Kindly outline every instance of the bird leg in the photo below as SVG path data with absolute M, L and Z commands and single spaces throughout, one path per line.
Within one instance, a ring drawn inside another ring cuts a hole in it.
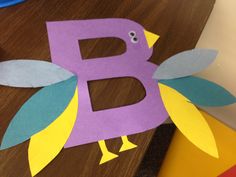
M 126 151 L 137 147 L 137 145 L 129 141 L 127 136 L 122 136 L 121 138 L 123 143 L 119 151 L 120 152 Z
M 104 140 L 100 140 L 102 141 L 98 141 L 99 146 L 102 152 L 102 157 L 99 164 L 101 165 L 102 164 L 114 159 L 115 158 L 116 158 L 119 156 L 113 153 L 109 152 L 107 148 Z

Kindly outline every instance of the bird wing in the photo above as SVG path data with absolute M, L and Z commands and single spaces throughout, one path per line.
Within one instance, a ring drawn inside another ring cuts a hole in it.
M 27 140 L 33 135 L 38 132 L 45 128 L 55 120 L 66 108 L 70 102 L 75 92 L 77 85 L 77 78 L 74 76 L 66 80 L 49 86 L 43 88 L 31 97 L 20 109 L 16 114 L 10 123 L 4 135 L 1 145 L 0 149 L 5 149 L 14 146 Z
M 77 88 L 74 94 L 74 95 L 69 104 L 62 114 L 51 124 L 48 127 L 36 134 L 31 137 L 28 150 L 28 156 L 30 168 L 32 176 L 34 176 L 39 172 L 46 166 L 56 157 L 63 147 L 68 139 L 74 125 L 77 116 L 78 104 L 78 90 Z
M 61 67 L 50 62 L 45 61 L 31 60 L 10 60 L 8 61 L 0 62 L 0 85 L 15 87 L 19 87 L 32 88 L 48 86 L 68 79 L 73 76 L 74 76 L 74 74 L 62 68 Z
M 173 88 L 182 94 L 186 97 L 194 104 L 200 106 L 214 107 L 215 106 L 223 106 L 231 104 L 236 103 L 236 97 L 234 96 L 228 91 L 215 83 L 209 81 L 198 77 L 192 76 L 188 76 L 190 77 L 178 78 L 180 79 L 160 80 L 159 82 Z
M 218 158 L 218 152 L 214 136 L 208 124 L 203 116 L 197 108 L 185 97 L 181 94 L 175 90 L 161 83 L 157 84 L 159 85 L 161 96 L 165 107 L 171 118 L 174 123 L 183 134 L 195 145 L 203 151 L 214 157 Z
M 184 77 L 192 75 L 201 71 L 209 66 L 215 59 L 217 55 L 217 51 L 216 50 L 204 49 L 192 49 L 194 50 L 185 51 L 177 54 L 169 58 L 162 63 L 153 74 L 153 78 L 158 80 L 165 79 L 172 79 Z

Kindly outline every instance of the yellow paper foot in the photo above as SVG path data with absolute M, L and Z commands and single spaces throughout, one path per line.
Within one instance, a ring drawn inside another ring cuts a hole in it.
M 102 164 L 112 160 L 118 157 L 119 156 L 115 154 L 110 152 L 107 152 L 105 155 L 104 153 L 101 159 L 99 164 L 101 165 Z
M 101 165 L 102 164 L 112 160 L 118 157 L 119 156 L 113 153 L 109 152 L 107 148 L 104 140 L 102 140 L 98 142 L 103 155 L 102 156 L 102 157 L 99 164 Z
M 137 145 L 129 141 L 127 136 L 122 136 L 121 139 L 122 137 L 122 142 L 123 142 L 122 146 L 119 151 L 120 152 L 121 152 L 133 149 L 137 147 Z

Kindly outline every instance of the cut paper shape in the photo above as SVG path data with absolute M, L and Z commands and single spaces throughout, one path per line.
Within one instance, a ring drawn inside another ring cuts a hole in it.
M 216 106 L 223 106 L 231 104 L 236 103 L 236 97 L 232 95 L 232 94 L 222 87 L 218 85 L 217 84 L 201 78 L 193 76 L 188 76 L 190 77 L 178 78 L 180 79 L 162 80 L 158 81 L 176 90 L 186 97 L 193 103 L 196 105 L 203 106 L 207 106 L 211 107 Z
M 3 138 L 1 146 L 1 149 L 5 149 L 14 146 L 27 140 L 34 134 L 40 131 L 45 128 L 57 118 L 65 109 L 69 103 L 74 94 L 77 83 L 77 77 L 73 77 L 67 80 L 44 88 L 39 91 L 30 98 L 20 109 L 14 117 L 7 129 Z
M 51 124 L 48 127 L 36 134 L 31 137 L 28 150 L 28 154 L 30 169 L 32 176 L 34 176 L 38 173 L 52 161 L 59 153 L 65 144 L 71 132 L 75 122 L 77 116 L 78 104 L 78 89 L 76 88 L 74 95 L 65 111 Z
M 120 152 L 122 152 L 136 148 L 137 148 L 137 145 L 129 141 L 127 136 L 123 136 L 121 137 L 122 139 L 122 145 L 119 151 Z
M 160 36 L 145 30 L 144 29 L 144 34 L 147 40 L 148 47 L 151 48 L 156 42 L 160 37 Z
M 33 60 L 10 60 L 8 61 L 0 62 L 0 85 L 10 86 L 15 87 L 33 87 L 33 88 L 37 87 L 41 87 L 51 85 L 68 79 L 74 75 L 74 74 L 50 62 Z
M 16 4 L 24 2 L 24 0 L 0 0 L 0 8 L 8 7 L 9 6 L 16 5 Z
M 158 80 L 165 79 L 172 79 L 184 77 L 192 75 L 201 71 L 208 67 L 215 59 L 217 55 L 217 51 L 216 50 L 204 49 L 192 49 L 194 50 L 185 51 L 177 54 L 169 58 L 162 63 L 158 68 L 153 75 L 153 78 Z
M 172 120 L 181 132 L 195 145 L 203 151 L 216 158 L 218 158 L 218 152 L 215 140 L 212 132 L 208 124 L 205 119 L 200 112 L 193 104 L 189 102 L 189 100 L 175 90 L 163 84 L 159 83 L 159 86 L 162 98 L 166 109 L 170 116 Z
M 217 177 L 235 177 L 236 175 L 236 166 L 234 166 L 222 174 Z
M 118 157 L 119 156 L 113 153 L 109 152 L 107 148 L 104 140 L 100 140 L 102 141 L 98 141 L 98 143 L 102 153 L 102 157 L 99 164 L 100 164 L 100 165 L 112 160 Z
M 155 128 L 164 122 L 168 116 L 161 99 L 159 90 L 156 85 L 156 81 L 152 79 L 153 72 L 156 70 L 156 65 L 147 61 L 152 53 L 153 49 L 148 46 L 146 37 L 144 33 L 144 28 L 135 22 L 125 19 L 96 19 L 92 20 L 86 20 L 55 22 L 48 22 L 47 25 L 52 62 L 74 73 L 78 76 L 78 89 L 81 94 L 80 97 L 80 112 L 72 132 L 65 146 L 66 148 L 113 138 L 143 132 L 147 130 Z M 120 77 L 134 77 L 142 83 L 146 91 L 146 95 L 144 99 L 137 103 L 131 105 L 115 108 L 96 111 L 92 111 L 90 96 L 87 81 L 100 80 Z M 113 37 L 121 39 L 125 42 L 127 51 L 121 55 L 101 58 L 95 58 L 88 60 L 83 60 L 80 53 L 80 47 L 76 41 L 94 38 L 105 38 L 108 37 Z M 129 31 L 133 31 L 137 40 L 134 42 L 132 37 Z
M 113 159 L 118 157 L 119 156 L 115 154 L 110 152 L 109 151 L 104 140 L 100 140 L 99 142 L 98 140 L 98 143 L 102 153 L 102 157 L 99 164 L 100 164 L 100 165 L 110 161 L 113 160 Z M 127 136 L 123 136 L 121 137 L 122 141 L 122 145 L 119 152 L 121 152 L 125 151 L 130 150 L 137 147 L 138 146 L 134 144 L 129 141 Z

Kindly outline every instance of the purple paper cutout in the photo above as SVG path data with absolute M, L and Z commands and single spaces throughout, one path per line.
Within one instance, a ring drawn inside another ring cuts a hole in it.
M 113 138 L 121 136 L 139 133 L 150 129 L 155 128 L 164 122 L 168 116 L 161 99 L 158 86 L 156 81 L 151 78 L 157 66 L 147 61 L 150 57 L 153 50 L 148 47 L 142 26 L 132 21 L 125 19 L 97 19 L 95 20 L 83 20 L 75 21 L 53 22 L 48 22 L 47 25 L 51 52 L 52 62 L 74 73 L 78 76 L 79 107 L 78 112 L 77 119 L 72 132 L 65 146 L 66 148 Z M 92 110 L 87 82 L 93 80 L 98 80 L 117 77 L 135 77 L 143 84 L 146 91 L 146 97 L 138 103 L 122 107 L 96 111 Z M 109 57 L 92 59 L 86 60 L 82 60 L 79 47 L 78 40 L 96 38 L 103 38 L 106 37 L 116 37 L 125 40 L 127 51 L 121 55 Z M 132 43 L 131 38 L 128 33 L 131 31 L 135 31 L 138 38 L 138 43 Z

